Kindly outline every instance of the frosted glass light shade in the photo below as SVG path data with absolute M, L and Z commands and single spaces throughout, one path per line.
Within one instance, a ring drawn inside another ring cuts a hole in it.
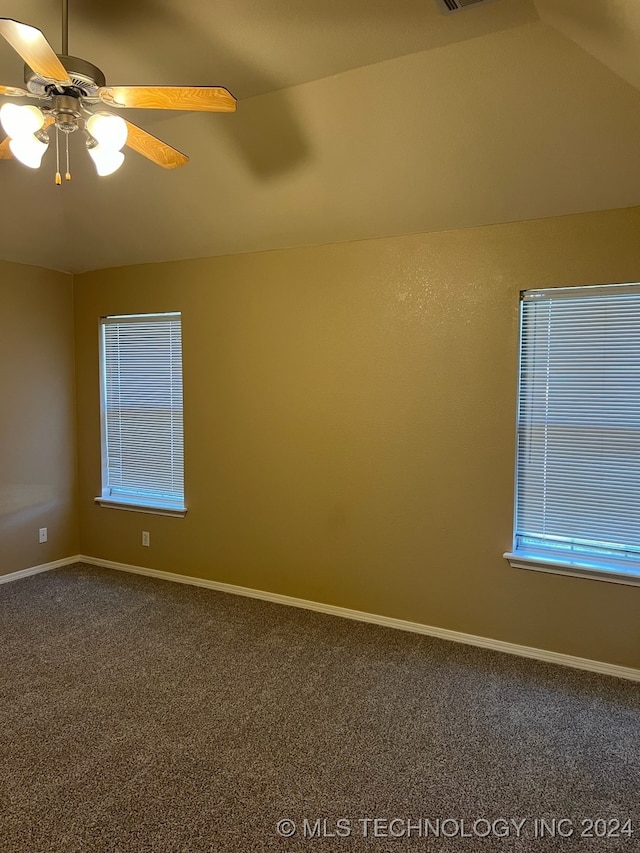
M 30 168 L 35 169 L 40 167 L 43 155 L 47 150 L 48 144 L 39 140 L 31 134 L 15 139 L 10 139 L 9 146 L 12 153 L 19 161 Z
M 0 121 L 6 134 L 12 139 L 16 139 L 29 136 L 41 129 L 44 123 L 44 117 L 41 111 L 35 105 L 25 105 L 21 106 L 10 103 L 6 103 L 0 109 Z
M 124 161 L 124 154 L 118 150 L 115 150 L 99 145 L 88 149 L 89 154 L 93 160 L 99 176 L 106 176 L 111 174 L 118 170 Z
M 92 137 L 99 143 L 100 147 L 114 151 L 119 151 L 126 143 L 128 132 L 127 123 L 119 116 L 99 113 L 91 116 L 87 122 L 87 128 Z

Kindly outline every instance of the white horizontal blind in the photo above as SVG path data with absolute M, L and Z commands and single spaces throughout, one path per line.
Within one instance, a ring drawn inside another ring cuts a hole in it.
M 640 287 L 635 284 L 525 292 L 522 303 L 515 540 L 514 551 L 541 556 L 615 565 L 637 565 L 640 560 Z
M 182 347 L 180 313 L 102 318 L 101 322 L 103 415 L 103 497 L 135 503 L 182 509 L 184 505 Z

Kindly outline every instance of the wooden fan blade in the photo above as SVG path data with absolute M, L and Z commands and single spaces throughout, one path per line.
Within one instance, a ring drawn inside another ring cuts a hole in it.
M 171 169 L 184 165 L 190 160 L 187 156 L 130 122 L 126 121 L 128 131 L 127 146 L 164 168 Z
M 195 111 L 232 112 L 236 110 L 236 100 L 224 87 L 158 87 L 118 86 L 116 87 L 102 87 L 98 93 L 102 101 L 114 107 Z
M 9 146 L 10 138 L 6 137 L 0 144 L 0 160 L 13 159 L 13 155 L 11 151 Z
M 19 97 L 35 97 L 30 93 L 26 90 L 15 87 L 9 86 L 4 86 L 0 85 L 0 96 Z
M 54 82 L 72 85 L 66 70 L 52 49 L 42 32 L 35 27 L 6 18 L 0 18 L 0 33 L 9 43 L 31 69 L 43 77 Z

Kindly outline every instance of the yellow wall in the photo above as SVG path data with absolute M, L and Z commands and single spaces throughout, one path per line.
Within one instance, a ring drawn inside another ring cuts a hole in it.
M 0 342 L 0 575 L 78 554 L 75 446 L 75 421 L 72 277 L 63 273 L 0 261 L 0 297 L 2 309 L 2 328 Z M 39 545 L 37 530 L 42 527 L 48 527 L 48 543 Z
M 80 480 L 81 550 L 84 554 L 247 586 L 629 666 L 640 667 L 640 588 L 511 569 L 501 554 L 511 546 L 519 291 L 526 288 L 640 280 L 640 208 L 465 230 L 107 270 L 76 277 L 76 321 Z M 100 488 L 98 321 L 100 314 L 169 311 L 183 312 L 187 518 L 174 519 L 97 507 L 93 500 Z M 151 548 L 141 547 L 141 530 L 151 531 Z

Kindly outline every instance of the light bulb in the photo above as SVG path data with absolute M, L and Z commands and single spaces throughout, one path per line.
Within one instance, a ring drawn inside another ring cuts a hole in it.
M 41 129 L 44 123 L 44 117 L 41 111 L 35 105 L 27 105 L 21 106 L 10 103 L 6 103 L 0 109 L 0 120 L 7 135 L 12 139 L 18 139 L 22 137 L 28 137 Z
M 23 164 L 33 169 L 39 168 L 41 164 L 42 158 L 48 147 L 48 143 L 42 142 L 32 135 L 24 136 L 17 139 L 10 139 L 9 146 L 12 153 Z
M 87 128 L 92 137 L 97 140 L 101 147 L 107 148 L 113 151 L 119 151 L 125 144 L 127 139 L 128 131 L 127 125 L 124 119 L 119 116 L 101 113 L 97 113 L 92 115 L 87 121 Z
M 93 160 L 99 176 L 106 176 L 111 174 L 118 170 L 124 161 L 124 153 L 99 145 L 88 149 L 89 154 Z

